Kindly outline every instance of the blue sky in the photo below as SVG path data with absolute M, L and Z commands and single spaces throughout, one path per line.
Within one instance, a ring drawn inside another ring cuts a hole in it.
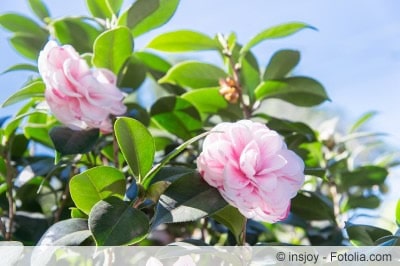
M 319 31 L 306 30 L 288 38 L 266 42 L 255 48 L 261 65 L 266 65 L 270 56 L 274 51 L 284 48 L 299 49 L 303 55 L 295 74 L 312 76 L 324 84 L 333 102 L 323 104 L 322 107 L 340 109 L 345 115 L 346 120 L 350 121 L 368 110 L 375 110 L 380 113 L 371 124 L 376 130 L 390 133 L 394 142 L 400 144 L 400 126 L 397 122 L 397 113 L 400 109 L 397 103 L 400 93 L 400 17 L 398 13 L 400 2 L 396 0 L 385 0 L 381 1 L 369 0 L 329 0 L 325 1 L 315 0 L 296 1 L 290 0 L 273 1 L 269 0 L 234 1 L 224 0 L 182 0 L 177 12 L 173 19 L 162 28 L 140 38 L 136 42 L 136 47 L 140 48 L 157 33 L 179 29 L 192 29 L 212 35 L 219 32 L 223 33 L 236 32 L 240 41 L 244 43 L 260 31 L 270 26 L 290 21 L 301 21 L 315 26 Z M 87 13 L 84 1 L 49 1 L 45 1 L 54 17 Z M 16 73 L 0 76 L 0 102 L 19 88 L 28 73 Z M 11 65 L 25 60 L 14 53 L 7 40 L 8 32 L 0 30 L 0 46 L 1 52 L 0 71 Z M 0 12 L 17 12 L 29 14 L 29 9 L 25 0 L 4 1 L 0 7 Z M 1 114 L 12 113 L 13 107 L 0 110 Z M 126 1 L 125 6 L 133 1 Z

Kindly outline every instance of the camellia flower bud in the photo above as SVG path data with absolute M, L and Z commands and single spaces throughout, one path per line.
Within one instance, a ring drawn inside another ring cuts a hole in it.
M 288 149 L 281 136 L 276 132 L 268 128 L 263 124 L 246 120 L 242 120 L 235 123 L 219 123 L 204 140 L 203 149 L 197 160 L 198 169 L 204 180 L 210 185 L 217 188 L 226 201 L 237 208 L 247 218 L 269 222 L 275 222 L 285 219 L 289 213 L 291 200 L 297 193 L 304 181 L 304 163 L 298 155 Z
M 39 55 L 38 64 L 39 71 L 46 86 L 45 97 L 51 111 L 58 120 L 73 129 L 78 130 L 92 128 L 98 128 L 104 133 L 108 133 L 112 131 L 112 127 L 110 115 L 120 115 L 126 113 L 126 107 L 122 102 L 124 96 L 120 90 L 116 87 L 116 76 L 110 71 L 106 69 L 91 69 L 85 60 L 81 58 L 71 45 L 60 46 L 54 41 L 49 41 Z
M 237 102 L 239 98 L 239 93 L 238 88 L 236 82 L 231 78 L 229 77 L 225 79 L 220 79 L 219 84 L 220 84 L 220 88 L 219 92 L 228 102 L 233 104 L 237 103 Z

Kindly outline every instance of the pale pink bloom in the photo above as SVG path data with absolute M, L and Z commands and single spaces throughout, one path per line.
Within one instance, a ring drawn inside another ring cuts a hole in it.
M 288 149 L 281 136 L 276 132 L 268 128 L 263 124 L 246 120 L 242 120 L 235 123 L 222 123 L 213 128 L 211 133 L 204 139 L 203 150 L 199 156 L 197 162 L 198 170 L 206 182 L 210 185 L 217 188 L 226 201 L 237 208 L 246 217 L 261 221 L 272 222 L 283 220 L 289 213 L 291 199 L 296 196 L 304 181 L 304 163 L 298 155 Z
M 85 60 L 81 58 L 71 45 L 60 46 L 54 41 L 49 41 L 39 55 L 38 64 L 39 71 L 46 86 L 45 97 L 51 111 L 58 120 L 69 127 L 75 130 L 93 128 L 98 128 L 104 133 L 108 133 L 112 131 L 112 127 L 110 115 L 123 115 L 126 111 L 126 107 L 122 102 L 124 96 L 120 90 L 116 87 L 116 76 L 110 71 L 106 69 L 94 69 L 90 68 Z

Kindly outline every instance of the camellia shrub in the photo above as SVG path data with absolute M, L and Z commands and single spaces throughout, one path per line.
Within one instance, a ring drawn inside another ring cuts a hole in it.
M 252 48 L 270 39 L 285 38 L 315 28 L 305 23 L 293 22 L 269 27 L 244 43 L 234 33 L 211 36 L 191 30 L 178 30 L 157 35 L 143 47 L 135 47 L 135 40 L 152 30 L 164 26 L 178 9 L 179 0 L 136 0 L 125 10 L 120 10 L 124 1 L 86 0 L 89 15 L 53 18 L 42 0 L 28 0 L 36 19 L 12 12 L 0 15 L 0 25 L 10 32 L 10 44 L 29 61 L 11 66 L 3 74 L 13 71 L 31 71 L 30 79 L 3 103 L 3 108 L 19 102 L 21 107 L 13 116 L 0 118 L 0 236 L 2 240 L 21 242 L 25 245 L 87 245 L 108 246 L 131 245 L 165 245 L 180 241 L 196 245 L 398 245 L 400 217 L 399 207 L 392 217 L 392 229 L 353 222 L 356 215 L 380 206 L 390 168 L 396 164 L 389 155 L 377 158 L 383 153 L 371 150 L 367 139 L 380 140 L 380 135 L 362 131 L 362 126 L 373 114 L 368 113 L 359 119 L 348 132 L 320 132 L 307 123 L 275 117 L 264 110 L 270 99 L 278 99 L 300 108 L 312 108 L 330 99 L 322 84 L 313 78 L 291 74 L 301 58 L 297 50 L 279 50 L 274 53 L 266 66 L 260 66 Z M 221 63 L 187 60 L 172 64 L 164 53 L 180 53 L 212 51 Z M 368 149 L 370 156 L 360 158 L 355 147 Z M 145 94 L 153 97 L 151 101 L 145 100 Z

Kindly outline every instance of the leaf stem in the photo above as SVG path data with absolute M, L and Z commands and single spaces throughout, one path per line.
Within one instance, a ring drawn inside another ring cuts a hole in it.
M 246 244 L 246 232 L 247 218 L 245 218 L 243 225 L 241 235 L 240 233 L 239 244 L 241 246 L 245 246 Z

